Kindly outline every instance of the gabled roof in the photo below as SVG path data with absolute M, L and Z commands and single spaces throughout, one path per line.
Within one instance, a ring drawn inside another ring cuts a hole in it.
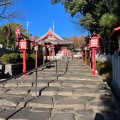
M 52 39 L 54 40 L 50 39 L 44 39 L 46 40 L 42 40 L 37 43 L 39 44 L 50 43 L 56 45 L 64 45 L 71 44 L 73 43 L 65 40 L 56 40 Z
M 43 40 L 48 39 L 61 40 L 65 40 L 52 31 L 52 29 L 49 29 L 47 33 L 42 36 L 43 37 L 38 38 L 37 42 L 39 43 L 39 42 Z

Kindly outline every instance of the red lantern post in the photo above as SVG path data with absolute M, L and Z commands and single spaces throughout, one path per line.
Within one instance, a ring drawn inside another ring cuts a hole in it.
M 19 46 L 20 51 L 24 52 L 23 53 L 23 74 L 24 72 L 23 76 L 26 76 L 26 51 L 28 48 L 27 47 L 27 43 L 26 39 L 20 39 Z
M 28 44 L 30 44 L 30 40 L 27 40 L 26 37 L 25 37 L 20 34 L 20 29 L 17 25 L 16 29 L 15 33 L 16 33 L 17 42 L 17 46 L 18 46 L 21 52 L 23 52 L 23 74 L 24 72 L 23 76 L 26 76 L 26 50 L 29 49 L 30 45 Z
M 23 76 L 26 76 L 26 50 L 23 50 L 23 74 L 24 72 Z
M 98 35 L 94 32 L 91 37 L 89 44 L 89 47 L 91 51 L 91 60 L 92 58 L 91 62 L 92 74 L 94 76 L 96 76 L 96 51 L 99 46 L 99 39 Z

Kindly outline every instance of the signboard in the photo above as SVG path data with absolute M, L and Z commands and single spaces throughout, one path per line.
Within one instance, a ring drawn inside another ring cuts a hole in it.
M 89 47 L 98 47 L 98 38 L 91 38 L 90 42 Z
M 98 39 L 91 39 L 91 47 L 97 47 L 98 45 Z
M 26 41 L 24 42 L 20 42 L 20 49 L 27 49 L 27 42 Z

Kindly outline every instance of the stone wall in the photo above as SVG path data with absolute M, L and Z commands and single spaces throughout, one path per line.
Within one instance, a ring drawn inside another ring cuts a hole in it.
M 0 65 L 0 69 L 1 69 L 3 74 L 7 75 L 7 77 L 13 76 L 19 74 L 23 72 L 23 64 L 22 63 L 19 63 L 15 64 L 8 64 L 4 65 L 6 64 L 2 64 Z M 30 70 L 31 69 L 35 68 L 35 62 L 27 62 L 26 67 L 26 71 Z M 38 63 L 38 67 L 40 64 L 41 63 Z

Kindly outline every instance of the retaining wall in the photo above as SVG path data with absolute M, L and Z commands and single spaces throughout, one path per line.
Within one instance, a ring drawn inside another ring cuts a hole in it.
M 19 74 L 23 72 L 23 63 L 18 63 L 16 64 L 2 64 L 1 63 L 0 68 L 3 74 L 7 75 L 7 77 L 12 76 Z M 30 70 L 31 69 L 35 68 L 35 62 L 27 62 L 26 65 L 26 71 Z M 39 67 L 40 63 L 40 61 L 38 64 Z

